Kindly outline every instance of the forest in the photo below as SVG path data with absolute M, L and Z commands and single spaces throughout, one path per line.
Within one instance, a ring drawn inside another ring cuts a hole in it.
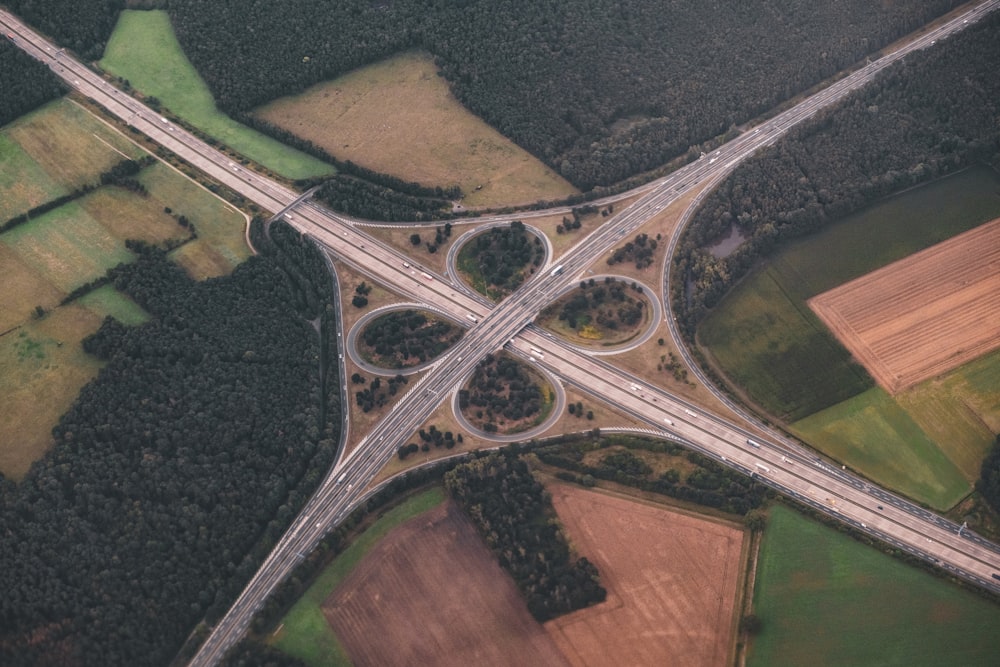
M 997 435 L 995 445 L 982 463 L 980 479 L 976 482 L 976 489 L 995 512 L 1000 513 L 1000 435 Z
M 471 519 L 502 567 L 509 572 L 525 598 L 529 611 L 540 622 L 603 601 L 607 591 L 600 585 L 597 568 L 584 557 L 572 561 L 568 544 L 558 524 L 548 495 L 541 484 L 533 477 L 527 464 L 516 454 L 508 452 L 491 454 L 457 466 L 445 475 L 445 489 Z
M 5 0 L 6 7 L 43 34 L 55 40 L 61 46 L 72 50 L 87 60 L 98 60 L 103 53 L 105 45 L 117 21 L 118 15 L 126 4 L 124 0 Z
M 679 242 L 673 272 L 671 300 L 684 332 L 691 336 L 698 321 L 758 260 L 774 251 L 780 244 L 818 229 L 890 194 L 979 163 L 1000 167 L 1000 83 L 995 64 L 1000 61 L 1000 16 L 995 13 L 929 50 L 913 53 L 838 106 L 795 130 L 785 139 L 740 166 L 707 197 Z M 725 259 L 715 258 L 704 248 L 723 235 L 735 224 L 748 240 Z M 684 299 L 685 284 L 691 292 Z
M 453 217 L 451 211 L 452 203 L 440 198 L 408 194 L 385 186 L 344 174 L 339 173 L 325 181 L 315 196 L 332 209 L 362 219 L 384 221 L 426 221 L 443 219 Z
M 545 250 L 539 238 L 528 232 L 522 222 L 515 221 L 505 227 L 495 227 L 475 237 L 462 248 L 459 260 L 460 266 L 466 261 L 473 262 L 478 272 L 490 291 L 495 291 L 503 295 L 513 292 L 527 279 L 526 270 L 532 273 L 544 260 Z
M 394 2 L 295 0 L 279 3 L 212 2 L 171 0 L 168 10 L 182 46 L 226 112 L 236 114 L 411 47 L 430 51 L 459 102 L 584 191 L 653 169 L 781 103 L 959 4 L 956 0 L 901 0 L 890 3 L 850 0 L 827 4 L 798 0 L 690 3 L 679 0 L 573 0 L 569 1 L 401 0 Z
M 424 362 L 437 357 L 458 341 L 464 333 L 463 329 L 447 321 L 429 316 L 424 312 L 408 309 L 404 311 L 392 312 L 376 318 L 366 325 L 361 335 L 362 343 L 374 353 L 372 362 L 384 368 L 402 368 Z
M 3 93 L 0 97 L 0 127 L 49 101 L 62 95 L 66 90 L 62 82 L 44 65 L 28 55 L 7 39 L 0 37 L 0 89 Z
M 230 276 L 195 283 L 158 248 L 132 243 L 137 260 L 109 271 L 111 281 L 153 317 L 148 323 L 130 329 L 109 318 L 83 345 L 107 363 L 54 428 L 52 449 L 19 484 L 0 480 L 0 664 L 11 667 L 45 664 L 123 666 L 168 664 L 199 620 L 215 621 L 226 610 L 331 464 L 340 433 L 339 385 L 325 398 L 320 362 L 329 355 L 307 318 L 317 316 L 303 291 L 323 292 L 330 276 L 309 273 L 317 264 L 305 261 L 293 277 L 282 268 L 290 257 L 310 254 L 292 234 L 277 231 L 271 248 L 239 265 Z M 326 373 L 337 370 L 330 360 Z
M 533 379 L 521 362 L 505 354 L 491 354 L 485 356 L 477 365 L 465 389 L 459 391 L 459 405 L 463 411 L 472 412 L 476 420 L 483 420 L 485 431 L 498 431 L 497 421 L 517 421 L 535 416 L 541 412 L 545 398 L 537 380 Z
M 768 493 L 767 487 L 696 452 L 687 450 L 675 443 L 634 437 L 603 437 L 596 440 L 571 439 L 566 442 L 543 446 L 536 450 L 539 461 L 570 472 L 558 474 L 560 478 L 590 486 L 594 485 L 594 479 L 602 479 L 717 509 L 729 513 L 743 515 L 762 505 Z M 633 450 L 653 453 L 661 463 L 672 458 L 679 461 L 658 473 Z M 597 463 L 584 463 L 585 456 L 590 452 L 608 449 L 615 448 L 600 457 Z

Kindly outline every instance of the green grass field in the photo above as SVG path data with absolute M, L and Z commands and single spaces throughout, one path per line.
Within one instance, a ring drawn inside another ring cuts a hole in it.
M 209 192 L 162 163 L 157 163 L 143 170 L 139 179 L 148 190 L 150 199 L 159 210 L 169 206 L 174 215 L 185 215 L 195 226 L 199 238 L 193 242 L 186 244 L 172 253 L 172 259 L 185 268 L 193 278 L 202 279 L 227 274 L 251 254 L 245 238 L 246 219 L 242 214 Z
M 945 508 L 968 492 L 993 433 L 1000 429 L 1000 397 L 995 387 L 1000 378 L 999 362 L 972 363 L 943 377 L 927 381 L 892 400 L 873 388 L 873 382 L 810 311 L 805 301 L 812 296 L 1000 216 L 1000 177 L 988 169 L 972 169 L 889 199 L 803 240 L 794 243 L 737 286 L 699 327 L 699 341 L 729 377 L 771 414 L 789 422 L 800 437 L 873 479 L 936 507 Z M 966 367 L 972 375 L 977 381 L 965 380 Z
M 51 179 L 45 171 L 24 150 L 4 132 L 0 132 L 0 223 L 43 203 L 67 193 L 66 189 Z
M 770 413 L 794 422 L 873 386 L 866 372 L 851 363 L 849 355 L 810 311 L 804 300 L 967 230 L 1000 215 L 1000 177 L 986 168 L 970 170 L 885 200 L 814 235 L 794 243 L 768 261 L 766 266 L 739 284 L 698 328 L 699 339 L 730 377 Z
M 88 309 L 102 320 L 109 315 L 127 326 L 134 326 L 144 323 L 149 320 L 149 315 L 139 306 L 126 295 L 118 291 L 112 285 L 106 285 L 79 298 L 76 303 Z
M 321 606 L 340 582 L 345 578 L 380 539 L 396 526 L 444 502 L 443 488 L 436 487 L 410 498 L 400 505 L 388 511 L 336 558 L 319 576 L 282 620 L 279 630 L 271 640 L 271 644 L 288 654 L 298 658 L 311 667 L 330 667 L 351 664 L 332 631 L 322 613 Z
M 896 401 L 881 389 L 876 387 L 792 424 L 792 432 L 826 454 L 867 475 L 879 483 L 940 510 L 949 509 L 971 490 L 969 480 Z
M 790 421 L 800 419 L 866 390 L 874 384 L 864 369 L 853 362 L 849 353 L 829 332 L 801 300 L 790 298 L 784 280 L 788 275 L 772 265 L 748 278 L 737 287 L 721 308 L 708 317 L 699 328 L 699 342 L 706 347 L 731 378 L 770 413 Z
M 170 111 L 234 150 L 285 177 L 295 179 L 324 175 L 334 172 L 331 166 L 282 144 L 234 121 L 219 111 L 209 90 L 180 47 L 165 11 L 126 11 L 121 13 L 118 23 L 108 43 L 100 65 L 107 71 L 128 80 L 133 87 L 148 96 L 155 96 Z
M 46 174 L 68 192 L 80 186 L 95 183 L 103 172 L 125 159 L 136 159 L 147 153 L 122 135 L 70 100 L 63 97 L 15 120 L 3 132 L 19 145 Z
M 0 422 L 0 470 L 8 479 L 21 480 L 33 462 L 43 456 L 52 443 L 51 429 L 61 415 L 70 407 L 83 385 L 95 376 L 102 364 L 83 352 L 80 341 L 99 326 L 101 319 L 90 310 L 80 305 L 72 304 L 57 309 L 40 320 L 28 320 L 17 329 L 0 336 Z
M 761 547 L 754 596 L 754 607 L 764 626 L 751 645 L 747 663 L 750 667 L 786 665 L 834 666 L 870 665 L 910 667 L 951 665 L 971 667 L 996 665 L 1000 649 L 1000 607 L 854 540 L 782 506 L 773 506 Z
M 994 434 L 1000 431 L 1000 349 L 964 365 L 939 378 L 924 382 L 896 396 L 896 400 L 913 418 L 930 438 L 937 442 L 948 457 L 969 481 L 973 482 L 979 477 L 982 460 L 990 450 L 995 440 Z
M 102 225 L 86 212 L 80 202 L 71 202 L 0 235 L 0 243 L 9 247 L 19 256 L 21 260 L 62 291 L 67 293 L 76 287 L 102 276 L 106 270 L 122 262 L 132 261 L 133 255 L 124 246 L 122 240 L 115 237 Z

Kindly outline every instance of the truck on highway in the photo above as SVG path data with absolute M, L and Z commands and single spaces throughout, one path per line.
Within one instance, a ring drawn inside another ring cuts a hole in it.
M 555 266 L 555 268 L 550 272 L 550 277 L 554 277 L 560 274 L 564 268 L 562 264 Z
M 664 418 L 664 422 L 668 425 L 673 425 L 673 421 L 668 418 Z
M 347 474 L 346 472 L 340 475 L 336 483 L 341 484 L 345 481 Z
M 761 446 L 760 444 L 751 439 L 747 439 L 747 444 L 755 448 L 760 448 Z
M 762 471 L 765 472 L 769 473 L 770 471 L 769 467 L 763 464 L 757 462 L 756 467 Z
M 538 349 L 534 347 L 530 347 L 530 354 L 539 358 L 544 358 L 544 354 Z
M 421 272 L 421 274 L 425 279 L 429 281 L 433 280 L 432 276 L 429 274 L 425 272 Z
M 478 323 L 478 318 L 472 314 L 467 314 L 467 318 L 473 322 L 474 323 Z

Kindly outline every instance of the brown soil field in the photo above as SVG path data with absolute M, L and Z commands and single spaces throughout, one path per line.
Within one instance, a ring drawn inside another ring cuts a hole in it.
M 1000 346 L 999 320 L 1000 306 L 1000 218 L 814 297 L 808 303 L 813 310 L 884 389 L 892 394 L 959 366 Z
M 336 157 L 407 180 L 431 186 L 459 185 L 465 194 L 465 207 L 503 206 L 564 197 L 577 191 L 567 181 L 463 107 L 453 95 L 428 54 L 410 51 L 358 69 L 332 81 L 317 84 L 300 95 L 283 98 L 257 109 L 255 114 L 320 146 Z
M 362 561 L 323 604 L 324 614 L 355 666 L 427 665 L 465 667 L 469 665 L 566 665 L 564 658 L 539 624 L 531 616 L 517 588 L 483 544 L 473 525 L 450 501 L 393 530 Z
M 548 622 L 545 627 L 572 665 L 680 665 L 730 665 L 736 625 L 735 609 L 745 533 L 732 525 L 675 512 L 623 498 L 560 484 L 548 486 L 558 515 L 575 549 L 596 564 L 609 597 L 603 603 Z

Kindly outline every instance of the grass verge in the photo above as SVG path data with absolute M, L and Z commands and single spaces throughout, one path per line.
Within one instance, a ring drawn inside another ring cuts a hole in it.
M 298 658 L 311 667 L 326 667 L 351 664 L 324 617 L 321 606 L 340 582 L 345 578 L 380 539 L 396 526 L 440 504 L 445 498 L 443 488 L 436 487 L 410 498 L 387 512 L 340 554 L 317 578 L 307 591 L 285 616 L 270 643 L 284 652 Z
M 993 665 L 1000 650 L 1000 608 L 970 592 L 907 565 L 780 505 L 772 508 L 761 547 L 754 599 L 755 613 L 763 620 L 763 630 L 753 641 L 747 662 L 750 667 L 776 665 L 894 665 L 918 666 L 961 665 L 968 667 Z
M 218 110 L 207 86 L 187 58 L 176 39 L 166 11 L 147 11 L 125 10 L 121 14 L 117 25 L 109 40 L 100 66 L 107 71 L 128 80 L 133 87 L 146 95 L 155 97 L 172 112 L 227 146 L 281 175 L 291 179 L 300 179 L 333 173 L 333 168 L 319 160 L 288 147 L 277 141 L 239 124 Z

